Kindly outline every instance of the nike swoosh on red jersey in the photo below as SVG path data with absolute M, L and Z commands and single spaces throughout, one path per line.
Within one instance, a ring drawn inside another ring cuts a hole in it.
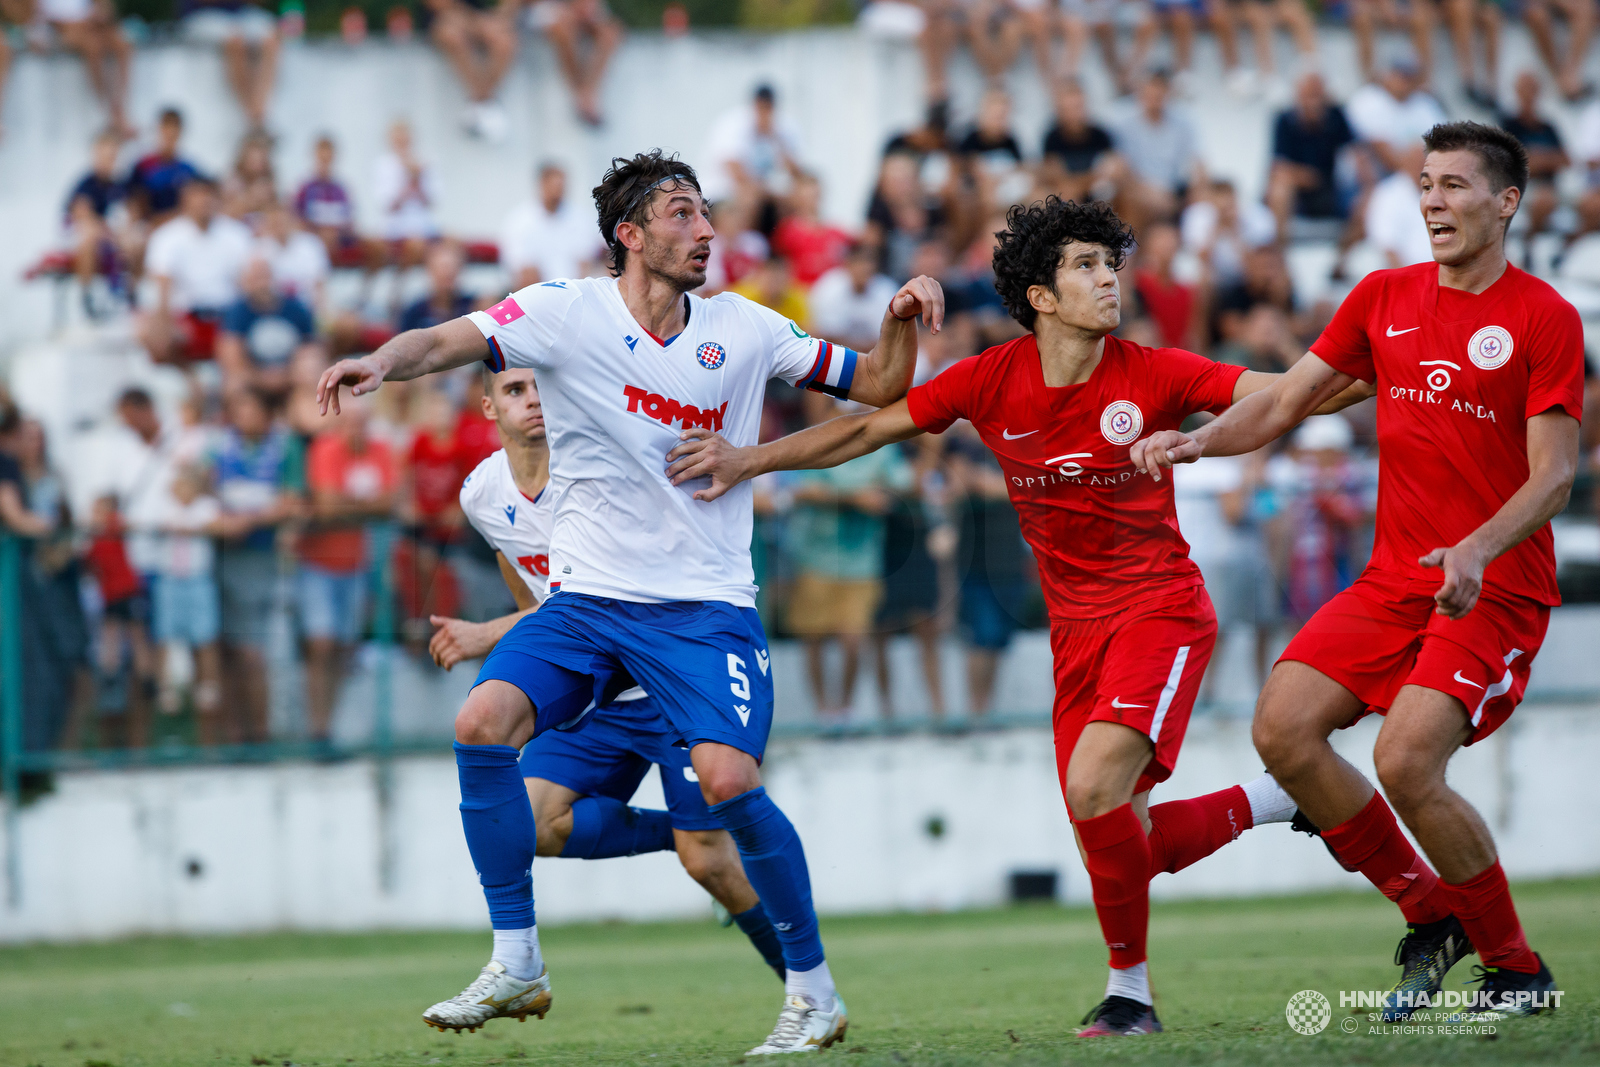
M 1118 697 L 1114 697 L 1111 703 L 1111 707 L 1120 709 L 1133 708 L 1146 708 L 1149 706 L 1143 705 L 1121 703 Z
M 1459 669 L 1454 676 L 1454 680 L 1466 684 L 1470 685 L 1483 690 L 1483 685 L 1472 681 L 1463 677 Z
M 1005 440 L 1016 440 L 1039 432 L 1038 430 L 1012 435 L 1008 429 L 1004 429 L 1002 435 Z
M 1413 327 L 1403 330 L 1396 330 L 1391 323 L 1386 332 L 1386 336 L 1393 337 L 1405 334 L 1420 329 L 1420 327 Z

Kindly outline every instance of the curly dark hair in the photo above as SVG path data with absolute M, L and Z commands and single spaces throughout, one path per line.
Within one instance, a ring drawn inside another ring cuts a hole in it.
M 641 223 L 646 220 L 652 192 L 664 185 L 675 183 L 692 187 L 698 192 L 700 185 L 694 169 L 675 155 L 667 155 L 659 148 L 630 158 L 614 157 L 609 168 L 592 192 L 597 211 L 599 228 L 611 254 L 611 274 L 621 276 L 628 251 L 616 236 L 617 226 L 623 222 Z
M 1041 285 L 1055 292 L 1055 280 L 1068 244 L 1075 241 L 1105 246 L 1109 250 L 1112 269 L 1120 269 L 1135 239 L 1132 231 L 1104 201 L 1080 203 L 1053 195 L 1029 205 L 1014 205 L 1007 213 L 1007 230 L 997 233 L 998 245 L 993 256 L 996 289 L 1011 316 L 1025 328 L 1031 331 L 1038 315 L 1026 296 L 1030 286 Z

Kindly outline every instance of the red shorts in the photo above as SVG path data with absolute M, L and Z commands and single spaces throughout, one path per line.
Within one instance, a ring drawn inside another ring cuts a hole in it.
M 1523 696 L 1533 660 L 1543 642 L 1551 609 L 1527 598 L 1482 596 L 1468 615 L 1456 621 L 1434 613 L 1434 596 L 1443 578 L 1416 579 L 1370 567 L 1353 584 L 1322 607 L 1290 643 L 1279 660 L 1303 662 L 1347 688 L 1368 706 L 1347 727 L 1371 712 L 1386 713 L 1403 685 L 1417 685 L 1456 697 L 1464 706 L 1472 728 L 1469 745 L 1487 736 L 1505 722 Z
M 1065 792 L 1066 773 L 1073 749 L 1087 722 L 1114 721 L 1140 731 L 1152 740 L 1155 751 L 1134 792 L 1143 792 L 1172 774 L 1199 688 L 1216 639 L 1217 620 L 1204 586 L 1197 585 L 1106 618 L 1050 621 L 1056 692 L 1053 717 L 1058 774 Z
M 186 311 L 178 316 L 177 328 L 182 344 L 182 353 L 185 359 L 192 362 L 214 359 L 216 342 L 220 327 L 220 316 L 210 312 Z

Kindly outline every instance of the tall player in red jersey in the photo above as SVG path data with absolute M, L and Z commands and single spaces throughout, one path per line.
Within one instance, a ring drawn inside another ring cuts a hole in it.
M 1253 731 L 1259 753 L 1345 866 L 1361 871 L 1400 906 L 1410 926 L 1397 955 L 1406 968 L 1387 1012 L 1405 1018 L 1418 993 L 1437 991 L 1448 967 L 1475 948 L 1484 963 L 1479 1003 L 1491 998 L 1503 1014 L 1532 1014 L 1546 1007 L 1554 981 L 1523 935 L 1489 829 L 1473 807 L 1446 783 L 1445 767 L 1456 750 L 1492 734 L 1519 703 L 1557 595 L 1550 520 L 1567 503 L 1576 470 L 1582 401 L 1583 334 L 1577 311 L 1547 285 L 1507 263 L 1503 239 L 1528 178 L 1527 154 L 1509 133 L 1473 123 L 1451 123 L 1428 132 L 1420 204 L 1437 263 L 1373 272 L 1357 285 L 1310 351 L 1280 380 L 1192 435 L 1158 433 L 1135 447 L 1134 463 L 1149 472 L 1202 455 L 1248 453 L 1283 433 L 1323 398 L 1359 379 L 1377 385 L 1380 471 L 1376 542 L 1371 564 L 1354 585 L 1318 612 L 1284 652 L 1261 695 Z M 1374 753 L 1384 791 L 1433 864 L 1419 859 L 1374 786 L 1329 747 L 1327 736 L 1372 711 L 1386 714 Z
M 1105 204 L 1078 204 L 1052 199 L 1010 212 L 994 258 L 996 289 L 1029 335 L 959 362 L 894 404 L 873 413 L 845 416 L 765 445 L 736 450 L 711 434 L 694 430 L 668 457 L 675 482 L 711 475 L 713 481 L 695 496 L 713 498 L 738 482 L 766 471 L 833 466 L 888 444 L 968 418 L 1000 462 L 1025 536 L 1037 557 L 1050 617 L 1056 688 L 1054 723 L 1058 769 L 1088 871 L 1112 969 L 1106 995 L 1082 1036 L 1157 1032 L 1146 966 L 1149 881 L 1156 873 L 1187 867 L 1258 823 L 1289 820 L 1295 805 L 1269 776 L 1206 796 L 1148 807 L 1148 791 L 1171 775 L 1216 634 L 1216 617 L 1176 521 L 1171 484 L 1133 471 L 1127 447 L 1150 430 L 1174 429 L 1193 412 L 1219 411 L 1276 379 L 1179 350 L 1143 348 L 1111 336 L 1121 317 L 1117 273 L 1134 235 Z M 1326 405 L 1332 410 L 1371 394 L 1357 388 Z

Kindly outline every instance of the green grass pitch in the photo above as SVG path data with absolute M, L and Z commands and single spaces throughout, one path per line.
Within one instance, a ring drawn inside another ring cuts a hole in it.
M 1373 1064 L 1600 1063 L 1600 878 L 1519 885 L 1518 900 L 1527 930 L 1568 994 L 1561 1010 L 1551 1015 L 1500 1024 L 1496 1038 L 1394 1034 L 1342 1033 L 1337 990 L 1386 988 L 1398 972 L 1389 961 L 1403 926 L 1394 908 L 1374 893 L 1154 905 L 1150 949 L 1163 1035 L 1078 1043 L 1072 1031 L 1103 991 L 1105 952 L 1090 908 L 1031 907 L 940 915 L 828 918 L 822 924 L 833 970 L 850 1007 L 852 1026 L 843 1046 L 822 1054 L 843 1067 L 980 1064 Z M 437 1034 L 420 1023 L 420 1010 L 462 988 L 487 957 L 488 934 L 422 933 L 145 939 L 95 946 L 34 946 L 0 950 L 0 1067 L 143 1067 L 147 1065 L 468 1065 L 734 1064 L 765 1034 L 779 1007 L 780 985 L 736 931 L 706 922 L 553 927 L 542 933 L 556 998 L 546 1021 L 496 1020 L 474 1035 Z M 1307 987 L 1331 996 L 1334 1024 L 1318 1036 L 1300 1036 L 1285 1025 L 1288 996 Z M 1470 976 L 1470 958 L 1447 978 L 1447 989 Z

